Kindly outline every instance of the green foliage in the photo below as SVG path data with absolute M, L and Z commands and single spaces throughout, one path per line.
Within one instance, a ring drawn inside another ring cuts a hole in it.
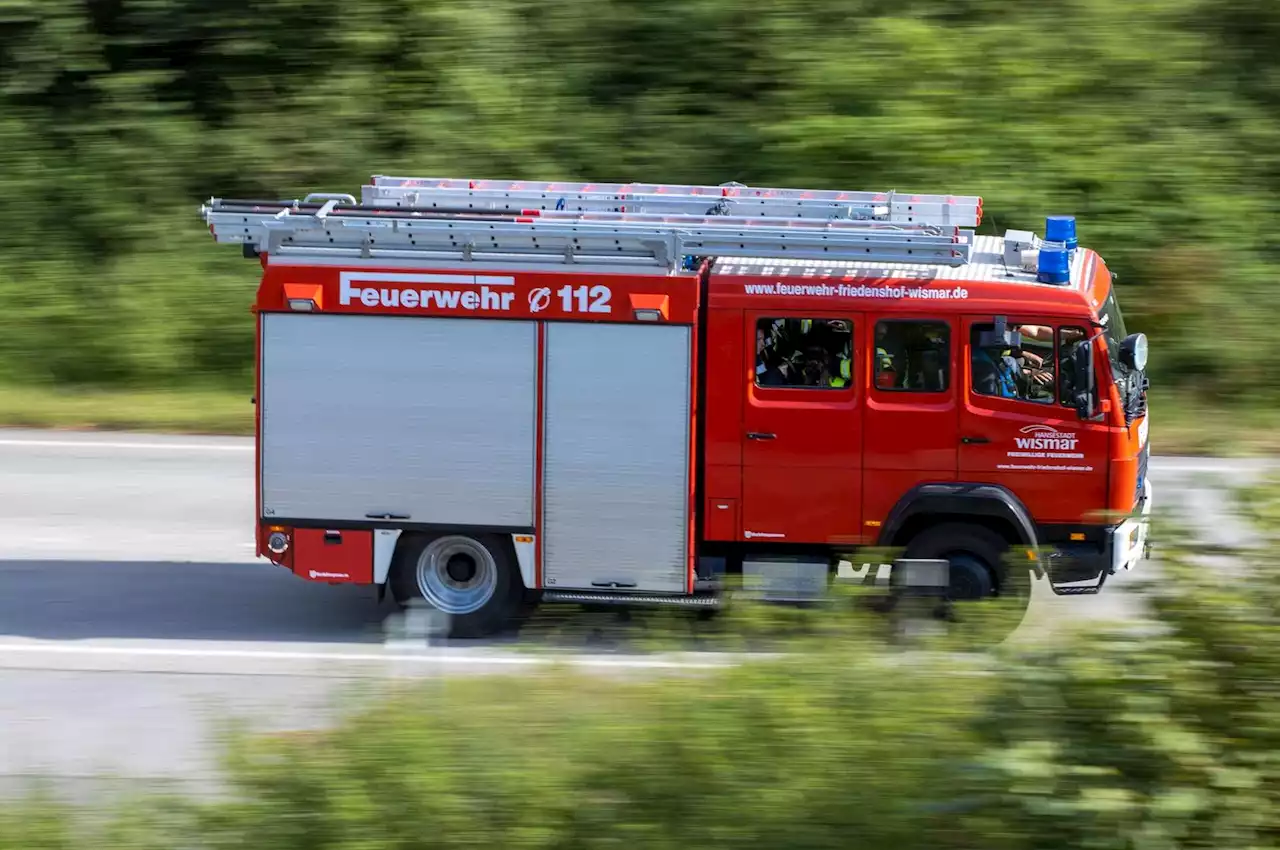
M 0 338 L 0 380 L 141 387 L 216 383 L 244 389 L 251 357 L 248 306 L 257 270 L 233 252 L 210 244 L 194 212 L 207 196 L 297 196 L 316 189 L 349 191 L 373 173 L 444 173 L 556 179 L 721 181 L 978 193 L 986 197 L 988 228 L 1040 227 L 1047 212 L 1076 212 L 1085 242 L 1100 249 L 1118 273 L 1130 325 L 1153 336 L 1153 380 L 1211 402 L 1275 403 L 1280 339 L 1268 332 L 1280 307 L 1271 290 L 1280 262 L 1280 119 L 1276 8 L 1259 0 L 1077 0 L 1051 5 L 983 0 L 780 0 L 763 8 L 729 0 L 349 0 L 276 0 L 251 7 L 183 0 L 87 4 L 63 0 L 7 0 L 0 7 L 0 218 L 6 272 L 0 279 L 7 320 Z M 1221 342 L 1225 337 L 1254 364 L 1239 370 Z
M 745 662 L 727 669 L 607 677 L 552 667 L 532 674 L 443 678 L 372 688 L 335 729 L 233 738 L 226 754 L 226 792 L 210 799 L 140 798 L 115 812 L 69 807 L 44 797 L 0 809 L 0 848 L 254 848 L 282 850 L 485 847 L 790 848 L 998 848 L 1004 850 L 1274 847 L 1280 828 L 1280 590 L 1280 486 L 1246 493 L 1245 512 L 1263 531 L 1264 547 L 1241 560 L 1204 569 L 1195 549 L 1164 548 L 1166 582 L 1153 590 L 1154 631 L 1123 629 L 1064 636 L 1046 647 L 1005 648 L 977 659 L 934 653 L 899 655 L 865 629 L 829 629 L 791 644 L 785 657 Z

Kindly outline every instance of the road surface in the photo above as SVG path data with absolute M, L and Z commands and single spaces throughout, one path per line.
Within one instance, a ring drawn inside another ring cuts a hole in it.
M 11 786 L 34 773 L 50 773 L 70 781 L 111 770 L 125 776 L 208 780 L 212 775 L 210 719 L 245 716 L 271 728 L 310 726 L 330 718 L 330 698 L 353 679 L 389 673 L 477 672 L 530 666 L 539 662 L 496 641 L 441 650 L 401 660 L 386 659 L 384 620 L 389 612 L 368 589 L 309 584 L 254 558 L 248 537 L 254 524 L 251 444 L 243 439 L 0 431 L 0 782 Z M 1244 535 L 1223 496 L 1221 484 L 1257 474 L 1260 462 L 1154 458 L 1151 471 L 1158 507 L 1183 518 L 1202 540 L 1228 544 Z M 1079 599 L 1037 594 L 1023 629 L 1047 627 L 1060 616 L 1131 617 L 1138 601 L 1117 591 L 1129 577 L 1118 576 L 1103 595 Z M 592 650 L 584 644 L 580 660 L 603 670 L 672 663 Z

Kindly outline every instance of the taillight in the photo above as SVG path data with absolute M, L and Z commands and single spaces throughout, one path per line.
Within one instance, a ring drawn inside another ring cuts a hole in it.
M 289 547 L 290 542 L 288 533 L 284 529 L 278 528 L 271 528 L 266 542 L 266 546 L 269 551 L 278 556 L 283 554 Z

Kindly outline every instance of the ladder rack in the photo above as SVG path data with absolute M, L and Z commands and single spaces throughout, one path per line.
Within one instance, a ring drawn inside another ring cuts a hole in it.
M 268 255 L 302 260 L 338 257 L 372 260 L 414 259 L 453 262 L 568 264 L 658 267 L 670 271 L 692 267 L 700 257 L 771 257 L 833 261 L 961 265 L 969 262 L 973 233 L 956 228 L 845 219 L 815 219 L 617 212 L 578 213 L 567 211 L 490 211 L 456 207 L 419 210 L 355 204 L 351 196 L 311 195 L 301 201 L 212 199 L 200 209 L 217 242 L 241 243 Z
M 545 210 L 701 214 L 754 215 L 791 218 L 839 218 L 864 219 L 903 224 L 978 227 L 982 218 L 982 197 L 866 191 L 814 190 L 750 187 L 730 183 L 721 185 L 582 183 L 476 180 L 464 178 L 421 178 L 375 175 L 362 189 L 362 202 L 368 206 L 424 209 L 439 207 L 514 212 L 531 209 Z

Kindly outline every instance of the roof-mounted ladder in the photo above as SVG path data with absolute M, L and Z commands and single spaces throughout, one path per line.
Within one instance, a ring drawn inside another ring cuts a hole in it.
M 353 197 L 316 194 L 301 201 L 211 200 L 200 209 L 217 242 L 243 243 L 269 256 L 294 258 L 299 262 L 335 257 L 380 261 L 410 260 L 539 264 L 585 264 L 634 267 L 689 268 L 698 257 L 772 257 L 832 261 L 961 265 L 969 261 L 973 234 L 954 226 L 901 225 L 875 221 L 610 212 L 531 211 L 521 214 L 452 208 L 417 210 L 356 205 Z
M 659 213 L 807 218 L 865 219 L 899 223 L 978 228 L 982 218 L 982 197 L 869 191 L 816 190 L 750 187 L 732 183 L 718 185 L 617 183 L 576 183 L 479 180 L 464 178 L 418 178 L 375 175 L 362 189 L 362 202 L 368 206 L 420 209 L 443 208 L 468 208 L 482 211 L 515 213 L 532 209 L 544 210 Z

